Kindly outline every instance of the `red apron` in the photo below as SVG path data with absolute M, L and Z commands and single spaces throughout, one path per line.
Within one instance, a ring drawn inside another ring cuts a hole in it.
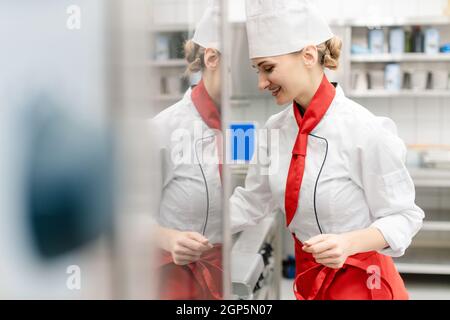
M 222 264 L 222 244 L 216 244 L 213 249 L 209 250 L 202 255 L 199 261 L 185 265 L 176 265 L 173 261 L 171 254 L 166 251 L 161 251 L 160 262 L 158 270 L 159 274 L 158 298 L 164 300 L 217 300 L 222 299 L 223 295 L 222 286 L 223 271 Z
M 361 253 L 348 257 L 342 268 L 338 269 L 329 268 L 316 262 L 312 254 L 302 250 L 303 245 L 294 235 L 295 243 L 296 269 L 296 276 L 294 282 L 294 291 L 295 295 L 298 300 L 408 300 L 409 297 L 403 281 L 396 268 L 391 257 L 379 253 L 375 251 Z M 376 269 L 376 275 L 370 272 Z

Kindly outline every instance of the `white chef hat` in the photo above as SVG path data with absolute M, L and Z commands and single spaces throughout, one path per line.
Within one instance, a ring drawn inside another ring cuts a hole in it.
M 220 43 L 219 39 L 220 35 L 220 6 L 218 0 L 209 0 L 207 8 L 204 13 L 201 19 L 197 25 L 192 41 L 204 48 L 213 48 L 220 51 Z
M 310 0 L 246 0 L 247 30 L 250 58 L 254 58 L 275 56 L 297 52 L 309 45 L 318 45 L 334 37 L 334 36 L 328 25 L 318 10 Z

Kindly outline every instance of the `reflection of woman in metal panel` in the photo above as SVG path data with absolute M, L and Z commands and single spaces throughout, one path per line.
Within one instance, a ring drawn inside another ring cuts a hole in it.
M 160 299 L 221 299 L 222 295 L 221 230 L 221 199 L 222 195 L 220 154 L 222 146 L 219 133 L 221 129 L 220 108 L 220 57 L 218 39 L 218 6 L 213 4 L 209 6 L 197 27 L 194 37 L 185 43 L 185 57 L 188 63 L 187 74 L 202 72 L 202 79 L 195 87 L 188 89 L 182 99 L 156 116 L 151 122 L 159 144 L 158 152 L 162 155 L 161 159 L 162 181 L 160 206 L 156 239 L 161 251 L 159 272 L 161 281 L 158 291 Z

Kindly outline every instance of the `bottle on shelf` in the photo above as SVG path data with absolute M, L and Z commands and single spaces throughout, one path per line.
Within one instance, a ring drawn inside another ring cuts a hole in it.
M 183 51 L 183 45 L 187 38 L 187 33 L 185 32 L 175 32 L 177 33 L 173 33 L 170 44 L 170 58 L 173 59 L 183 59 L 184 56 Z
M 405 52 L 405 32 L 403 28 L 397 27 L 399 28 L 394 28 L 390 30 L 389 35 L 389 47 L 390 53 L 395 54 L 401 54 Z
M 157 34 L 155 40 L 155 60 L 162 61 L 168 60 L 170 57 L 170 37 L 166 34 Z
M 405 30 L 405 37 L 404 52 L 409 53 L 413 52 L 413 34 L 411 30 Z
M 423 53 L 424 51 L 424 37 L 420 26 L 415 26 L 413 27 L 412 42 L 412 48 L 414 53 Z
M 425 30 L 424 37 L 424 49 L 425 53 L 430 54 L 438 54 L 439 52 L 440 35 L 438 30 L 435 28 L 428 28 Z
M 389 91 L 398 91 L 401 89 L 402 85 L 401 83 L 402 79 L 401 69 L 399 64 L 393 63 L 391 63 L 386 65 L 385 70 L 385 89 Z
M 384 30 L 381 28 L 369 28 L 368 35 L 368 43 L 369 51 L 373 54 L 379 54 L 384 53 Z

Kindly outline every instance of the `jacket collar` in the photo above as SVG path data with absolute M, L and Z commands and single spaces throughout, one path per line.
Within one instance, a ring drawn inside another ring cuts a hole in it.
M 336 89 L 328 80 L 324 73 L 322 80 L 307 109 L 303 116 L 301 114 L 299 110 L 299 106 L 294 100 L 293 105 L 294 114 L 298 127 L 298 134 L 296 142 L 292 151 L 295 154 L 306 155 L 306 143 L 307 137 L 321 121 L 333 101 L 336 94 Z
M 299 108 L 301 107 L 294 101 L 293 103 L 294 115 L 297 123 L 302 133 L 310 133 L 323 117 L 327 111 L 333 100 L 336 94 L 336 90 L 334 86 L 329 82 L 325 74 L 324 74 L 321 82 L 308 107 L 306 111 L 302 117 Z
M 216 105 L 212 99 L 209 95 L 205 87 L 203 80 L 201 80 L 199 84 L 192 89 L 191 94 L 191 98 L 196 109 L 200 115 L 203 121 L 207 124 L 209 128 L 214 129 L 221 130 L 221 116 L 219 110 Z

